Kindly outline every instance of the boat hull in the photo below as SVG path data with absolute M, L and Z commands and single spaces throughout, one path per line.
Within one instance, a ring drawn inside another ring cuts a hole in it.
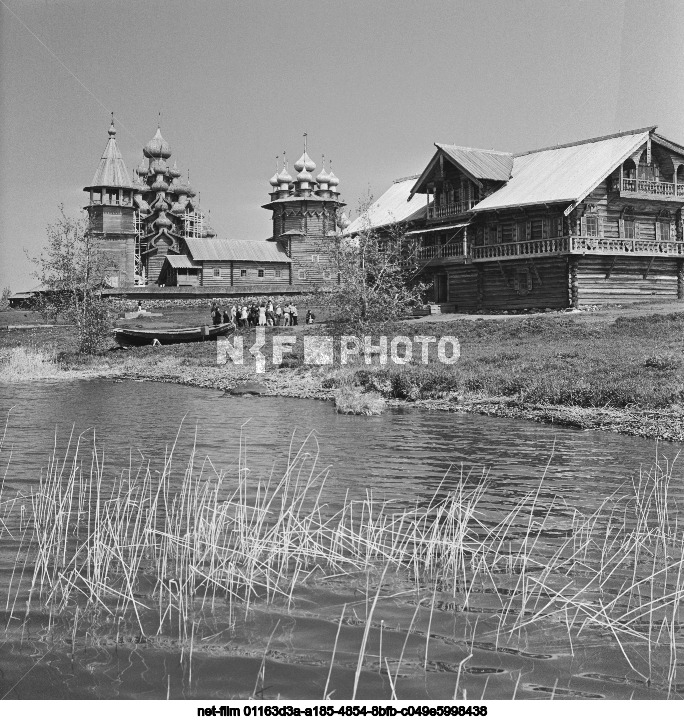
M 232 323 L 226 323 L 215 326 L 202 326 L 189 328 L 171 329 L 148 329 L 126 328 L 116 328 L 112 331 L 117 343 L 122 346 L 133 346 L 152 345 L 156 342 L 163 345 L 214 340 L 219 336 L 228 335 L 234 332 L 236 326 Z

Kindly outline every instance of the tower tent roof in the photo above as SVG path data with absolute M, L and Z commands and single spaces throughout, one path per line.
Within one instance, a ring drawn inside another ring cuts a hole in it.
M 89 188 L 105 187 L 119 187 L 132 188 L 133 186 L 121 154 L 118 148 L 115 137 L 116 133 L 113 121 L 109 129 L 109 139 L 97 169 Z

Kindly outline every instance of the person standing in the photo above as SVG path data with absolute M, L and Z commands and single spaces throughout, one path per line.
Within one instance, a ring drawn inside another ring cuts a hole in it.
M 266 309 L 264 305 L 261 305 L 259 308 L 258 321 L 258 325 L 261 326 L 266 326 Z
M 278 303 L 275 309 L 275 324 L 276 326 L 280 326 L 283 313 L 282 307 L 281 307 L 280 303 Z
M 247 324 L 248 318 L 247 307 L 242 305 L 240 317 L 241 319 L 241 327 L 245 327 Z
M 292 325 L 298 325 L 298 312 L 296 306 L 292 303 L 290 307 L 290 312 L 292 321 Z
M 306 324 L 313 324 L 315 319 L 315 314 L 309 309 L 308 311 L 307 309 L 306 320 Z
M 284 319 L 284 326 L 289 326 L 291 322 L 290 306 L 286 305 L 284 309 L 283 315 Z

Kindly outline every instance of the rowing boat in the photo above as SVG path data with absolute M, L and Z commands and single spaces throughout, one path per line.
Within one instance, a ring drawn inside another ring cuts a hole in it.
M 168 344 L 215 340 L 218 336 L 228 335 L 235 331 L 235 325 L 231 322 L 212 326 L 206 326 L 172 329 L 115 328 L 112 332 L 120 346 Z

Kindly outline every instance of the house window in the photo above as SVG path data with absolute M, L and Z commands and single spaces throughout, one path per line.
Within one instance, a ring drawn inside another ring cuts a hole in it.
M 240 272 L 240 277 L 243 278 L 247 276 L 247 270 L 245 269 L 241 269 Z
M 634 218 L 624 218 L 624 237 L 628 239 L 633 239 L 636 237 L 635 230 L 635 222 Z
M 323 273 L 323 278 L 327 280 L 331 279 L 332 278 L 332 274 L 330 270 L 324 270 Z
M 586 235 L 590 237 L 599 237 L 599 223 L 597 215 L 588 215 L 584 217 L 586 224 Z
M 276 278 L 280 278 L 282 273 L 282 271 L 280 270 L 275 270 L 275 276 Z
M 526 221 L 522 221 L 517 223 L 516 230 L 516 240 L 519 242 L 525 241 L 527 238 L 527 225 Z
M 533 219 L 531 222 L 531 240 L 543 239 L 543 219 Z
M 556 217 L 551 219 L 551 233 L 550 237 L 563 237 L 563 217 Z
M 311 256 L 311 261 L 312 263 L 316 263 L 320 262 L 320 256 L 319 254 L 315 254 Z
M 670 221 L 659 221 L 659 239 L 662 241 L 670 241 Z
M 258 269 L 258 276 L 259 278 L 263 278 L 264 276 L 264 269 Z
M 504 223 L 500 225 L 501 233 L 501 243 L 507 243 L 514 242 L 514 223 Z
M 218 278 L 220 277 L 220 268 L 218 267 L 214 267 L 213 270 L 213 277 Z
M 298 275 L 299 280 L 305 280 L 306 278 L 306 272 L 303 270 L 299 270 Z
M 514 286 L 515 290 L 518 295 L 526 295 L 533 289 L 532 281 L 532 277 L 528 269 L 518 269 L 514 279 Z

